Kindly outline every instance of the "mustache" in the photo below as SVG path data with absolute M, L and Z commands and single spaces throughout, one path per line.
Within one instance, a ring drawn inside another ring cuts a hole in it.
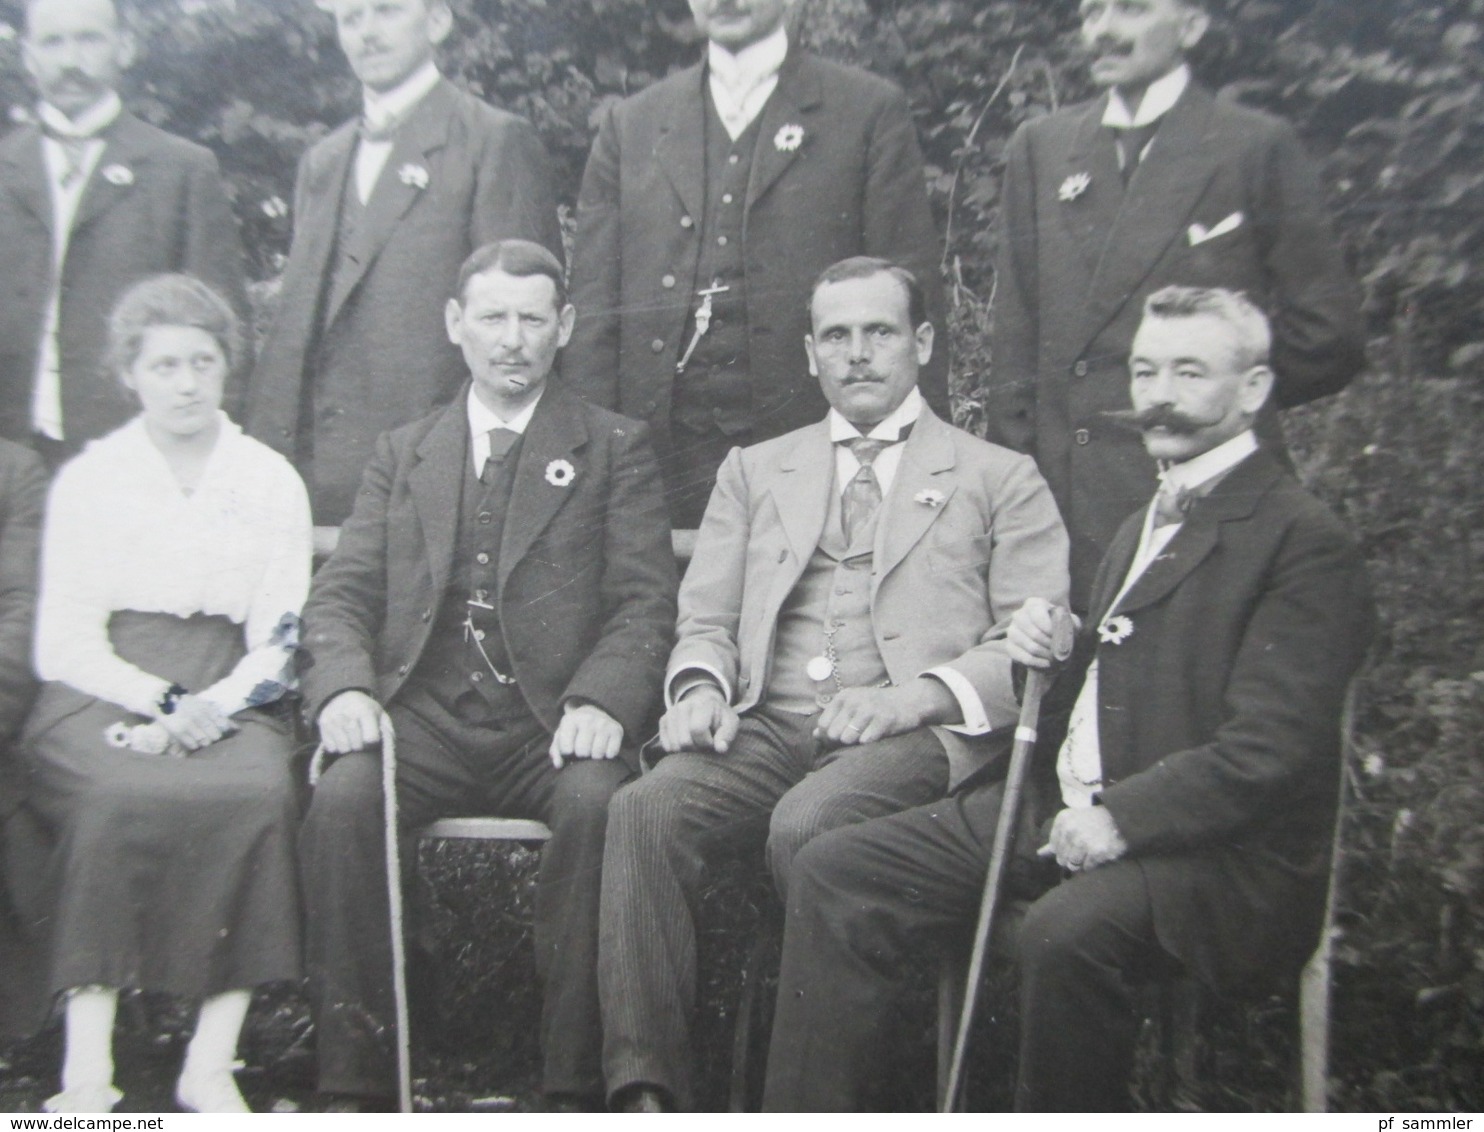
M 1104 37 L 1099 39 L 1084 49 L 1084 54 L 1090 58 L 1097 58 L 1105 56 L 1114 56 L 1123 57 L 1132 53 L 1132 44 Z
M 1157 405 L 1143 410 L 1128 409 L 1104 411 L 1101 415 L 1111 422 L 1135 432 L 1142 433 L 1155 428 L 1162 428 L 1177 435 L 1191 435 L 1219 423 L 1221 418 L 1209 419 L 1197 418 L 1166 405 Z

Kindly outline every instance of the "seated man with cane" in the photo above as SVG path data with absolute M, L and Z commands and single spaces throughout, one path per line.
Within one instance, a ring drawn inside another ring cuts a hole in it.
M 382 768 L 373 748 L 390 720 L 395 736 L 398 829 L 406 835 L 438 817 L 475 813 L 534 818 L 550 825 L 535 896 L 536 963 L 543 980 L 543 1089 L 554 1108 L 602 1107 L 597 972 L 599 882 L 609 795 L 632 773 L 638 736 L 655 706 L 674 624 L 675 567 L 659 472 L 641 424 L 583 403 L 546 379 L 574 324 L 559 261 L 539 244 L 511 238 L 479 248 L 464 264 L 445 313 L 449 338 L 461 348 L 472 379 L 452 405 L 381 437 L 333 556 L 315 578 L 305 612 L 304 700 L 332 761 L 317 784 L 301 838 L 308 974 L 318 1036 L 320 1091 L 351 1098 L 385 1098 L 393 1092 L 393 971 L 383 844 Z
M 1130 359 L 1132 411 L 1119 411 L 1163 469 L 1156 499 L 1125 521 L 1098 573 L 1087 622 L 1057 690 L 1076 700 L 1053 768 L 1063 804 L 1041 841 L 1020 835 L 1018 856 L 1054 857 L 1065 879 L 1030 906 L 1019 933 L 1021 1042 L 1016 1107 L 1023 1112 L 1125 1110 L 1137 1023 L 1132 984 L 1184 970 L 1217 990 L 1255 992 L 1297 972 L 1318 941 L 1340 777 L 1340 717 L 1347 686 L 1367 651 L 1374 615 L 1362 558 L 1339 522 L 1258 445 L 1250 428 L 1272 387 L 1267 320 L 1235 292 L 1168 287 L 1149 297 Z M 928 806 L 825 834 L 803 849 L 794 862 L 765 1108 L 836 1111 L 858 1107 L 878 1063 L 897 970 L 938 932 L 961 926 L 974 915 L 1000 810 L 998 782 Z M 1012 657 L 1040 669 L 1052 662 L 1053 608 L 1032 600 L 1014 618 L 1008 638 Z

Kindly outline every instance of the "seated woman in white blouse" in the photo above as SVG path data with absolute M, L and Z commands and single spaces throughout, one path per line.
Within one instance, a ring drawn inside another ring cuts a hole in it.
M 36 668 L 44 684 L 22 739 L 32 778 L 31 804 L 55 838 L 49 890 L 51 990 L 66 994 L 66 1045 L 60 1092 L 45 1104 L 51 1112 L 109 1112 L 122 1095 L 114 1086 L 111 1038 L 118 989 L 141 987 L 203 1002 L 177 1087 L 177 1101 L 189 1111 L 249 1111 L 231 1074 L 252 986 L 300 976 L 298 906 L 293 854 L 297 817 L 290 772 L 291 738 L 287 722 L 264 709 L 292 686 L 298 615 L 309 585 L 311 519 L 302 480 L 285 460 L 239 430 L 219 409 L 225 381 L 242 356 L 242 331 L 230 307 L 211 288 L 186 275 L 146 279 L 126 292 L 110 318 L 110 356 L 122 384 L 138 396 L 143 412 L 130 423 L 91 444 L 59 473 L 47 504 L 36 642 Z

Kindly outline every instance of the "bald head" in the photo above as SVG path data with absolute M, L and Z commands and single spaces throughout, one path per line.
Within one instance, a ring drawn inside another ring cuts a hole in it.
M 22 45 L 24 62 L 43 99 L 73 119 L 116 89 L 121 72 L 134 60 L 134 45 L 126 30 L 121 26 L 113 0 L 30 0 L 26 7 L 26 30 Z

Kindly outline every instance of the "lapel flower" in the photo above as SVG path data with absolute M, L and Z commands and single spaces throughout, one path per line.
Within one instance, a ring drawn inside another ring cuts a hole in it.
M 782 152 L 792 152 L 798 149 L 804 138 L 804 130 L 802 126 L 795 124 L 786 124 L 779 129 L 775 135 L 774 140 L 775 148 Z
M 102 168 L 102 175 L 106 181 L 115 186 L 127 186 L 133 183 L 135 179 L 134 175 L 130 169 L 124 165 L 115 163 Z
M 940 490 L 928 488 L 918 492 L 914 497 L 914 502 L 921 504 L 934 509 L 942 505 L 946 497 Z
M 1115 645 L 1120 645 L 1134 633 L 1134 623 L 1126 616 L 1120 615 L 1107 619 L 1098 629 L 1100 642 Z
M 1091 176 L 1083 171 L 1068 176 L 1059 187 L 1058 194 L 1059 200 L 1069 203 L 1074 201 L 1084 193 L 1091 184 Z
M 424 189 L 428 186 L 430 178 L 428 170 L 420 164 L 408 163 L 401 166 L 398 172 L 398 177 L 403 184 L 412 186 L 418 189 Z
M 575 470 L 572 464 L 564 459 L 555 459 L 548 463 L 545 470 L 545 480 L 554 486 L 563 487 L 570 485 L 575 478 Z

